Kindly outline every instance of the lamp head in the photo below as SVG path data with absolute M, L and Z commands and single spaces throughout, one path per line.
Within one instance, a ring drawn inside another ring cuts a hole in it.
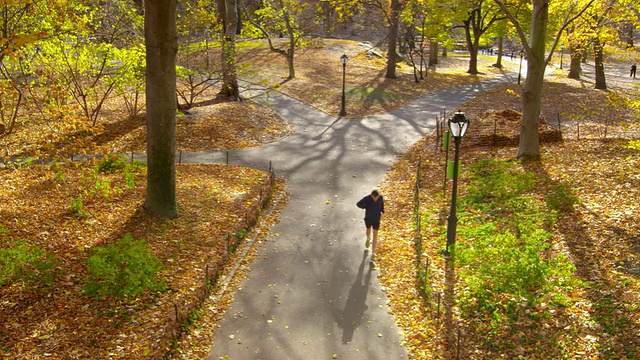
M 341 62 L 343 65 L 343 66 L 347 64 L 348 60 L 348 56 L 345 54 L 343 54 L 340 58 Z
M 449 126 L 452 136 L 457 138 L 459 137 L 463 137 L 466 133 L 470 120 L 465 116 L 463 112 L 457 111 L 449 120 Z

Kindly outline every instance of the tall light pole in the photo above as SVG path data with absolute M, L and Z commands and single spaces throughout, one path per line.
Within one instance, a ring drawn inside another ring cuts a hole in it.
M 518 84 L 520 84 L 521 80 L 521 73 L 522 65 L 523 55 L 524 51 L 522 49 L 520 52 L 520 61 L 518 77 Z
M 461 111 L 457 111 L 448 121 L 450 132 L 454 140 L 454 152 L 453 175 L 453 181 L 450 212 L 447 221 L 447 239 L 446 248 L 444 252 L 445 256 L 449 254 L 449 248 L 455 244 L 457 222 L 456 207 L 457 184 L 458 172 L 459 150 L 460 143 L 467 130 L 470 121 Z
M 339 115 L 340 116 L 346 116 L 345 101 L 345 94 L 346 72 L 346 67 L 348 60 L 348 56 L 344 53 L 340 58 L 343 68 L 343 75 L 342 90 L 341 105 L 341 109 Z

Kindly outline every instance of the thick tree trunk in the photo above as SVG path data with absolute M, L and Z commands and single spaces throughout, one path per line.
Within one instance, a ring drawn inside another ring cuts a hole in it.
M 235 0 L 217 0 L 217 14 L 219 19 L 223 25 L 221 31 L 221 39 L 222 45 L 221 54 L 222 76 L 223 84 L 217 98 L 229 101 L 237 101 L 241 100 L 239 92 L 236 69 L 236 50 L 235 41 L 238 28 L 238 19 L 237 4 Z
M 594 63 L 595 71 L 595 89 L 606 90 L 607 88 L 604 70 L 603 46 L 597 38 L 594 41 L 594 45 L 595 65 Z
M 581 51 L 573 47 L 570 47 L 570 68 L 568 76 L 568 78 L 575 79 L 580 79 L 581 67 Z
M 429 46 L 429 60 L 428 65 L 437 65 L 438 63 L 438 42 L 435 38 L 430 41 Z
M 479 73 L 477 68 L 478 58 L 478 47 L 474 44 L 472 44 L 469 48 L 469 52 L 470 56 L 469 61 L 469 66 L 467 72 L 467 73 L 475 75 Z
M 236 67 L 236 52 L 235 39 L 224 37 L 223 38 L 221 46 L 222 60 L 222 78 L 223 82 L 220 91 L 216 97 L 219 99 L 227 101 L 239 101 L 241 100 L 237 78 Z
M 288 68 L 289 76 L 288 74 L 288 79 L 294 79 L 296 75 L 295 76 L 294 56 L 294 49 L 295 45 L 292 45 L 289 50 L 288 54 L 287 55 Z
M 396 65 L 398 57 L 397 53 L 396 46 L 398 35 L 398 25 L 399 21 L 400 9 L 401 5 L 399 0 L 391 0 L 391 4 L 390 23 L 388 43 L 387 66 L 386 73 L 385 77 L 390 78 L 396 78 Z
M 530 52 L 527 60 L 527 75 L 523 90 L 523 112 L 520 133 L 520 140 L 516 158 L 539 158 L 540 154 L 539 137 L 539 120 L 541 105 L 541 100 L 544 72 L 546 66 L 545 57 L 546 32 L 548 17 L 549 0 L 533 0 L 533 6 L 530 42 Z
M 295 78 L 295 74 L 294 59 L 295 55 L 296 35 L 295 29 L 293 27 L 292 19 L 286 6 L 282 0 L 280 0 L 281 7 L 284 11 L 284 16 L 285 24 L 287 31 L 289 35 L 289 47 L 287 55 L 288 67 L 289 72 L 288 79 L 290 80 Z
M 176 130 L 176 73 L 175 69 L 177 49 L 176 12 L 176 0 L 145 0 L 146 79 L 147 111 L 146 115 L 147 131 L 147 157 L 148 169 L 147 190 L 144 204 L 144 208 L 153 214 L 168 218 L 178 218 L 176 198 L 175 164 Z
M 477 66 L 478 58 L 478 50 L 479 38 L 480 34 L 474 34 L 474 38 L 472 40 L 471 28 L 471 24 L 474 19 L 470 16 L 468 20 L 463 21 L 464 25 L 467 48 L 470 56 L 469 60 L 469 64 L 468 68 L 467 73 L 472 74 L 478 74 Z

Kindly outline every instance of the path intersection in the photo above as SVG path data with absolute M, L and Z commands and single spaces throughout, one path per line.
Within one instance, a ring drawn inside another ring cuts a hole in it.
M 415 142 L 434 129 L 436 119 L 443 109 L 454 109 L 478 94 L 505 82 L 515 82 L 518 75 L 508 74 L 494 79 L 444 90 L 424 97 L 406 107 L 387 114 L 366 117 L 362 119 L 338 118 L 312 109 L 302 102 L 274 92 L 266 92 L 254 99 L 274 110 L 292 125 L 292 134 L 282 140 L 252 149 L 229 152 L 229 162 L 266 170 L 270 161 L 279 176 L 285 178 L 290 198 L 281 215 L 280 222 L 271 228 L 270 241 L 262 244 L 249 272 L 220 323 L 208 359 L 252 360 L 313 359 L 407 359 L 407 353 L 401 344 L 401 335 L 387 304 L 387 299 L 377 278 L 378 269 L 373 267 L 364 246 L 365 240 L 362 210 L 356 208 L 355 203 L 379 184 L 390 165 Z M 182 155 L 182 163 L 219 163 L 226 159 L 226 152 L 201 152 Z

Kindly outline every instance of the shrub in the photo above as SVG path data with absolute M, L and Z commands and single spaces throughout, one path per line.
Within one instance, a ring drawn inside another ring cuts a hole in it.
M 108 155 L 103 158 L 96 164 L 94 168 L 96 172 L 109 173 L 114 173 L 127 167 L 127 162 L 124 156 L 118 155 Z
M 128 172 L 128 171 L 124 173 L 125 179 L 126 184 L 128 189 L 134 189 L 135 187 L 135 182 L 136 174 L 132 172 Z
M 108 198 L 112 190 L 111 186 L 111 182 L 110 179 L 106 178 L 98 177 L 96 180 L 92 190 L 90 191 L 95 192 L 101 192 L 104 197 Z
M 82 195 L 78 195 L 78 197 L 70 199 L 71 205 L 71 212 L 75 215 L 80 218 L 86 218 L 88 215 L 84 208 L 83 202 Z
M 58 263 L 53 256 L 42 249 L 31 245 L 25 242 L 19 241 L 9 248 L 0 250 L 0 286 L 19 281 L 23 281 L 26 287 L 51 287 L 58 273 L 57 267 Z
M 112 244 L 106 247 L 97 247 L 92 250 L 92 254 L 87 260 L 87 269 L 89 273 L 89 277 L 86 281 L 84 290 L 87 295 L 97 297 L 111 296 L 121 299 L 127 297 L 134 297 L 146 291 L 161 291 L 165 289 L 165 282 L 159 278 L 159 273 L 162 269 L 163 265 L 143 240 L 135 240 L 128 234 L 116 244 Z

